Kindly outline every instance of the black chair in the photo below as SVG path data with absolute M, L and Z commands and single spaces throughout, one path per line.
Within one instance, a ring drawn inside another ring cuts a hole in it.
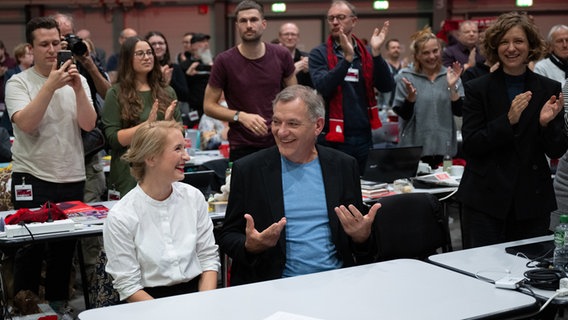
M 374 221 L 378 251 L 378 260 L 382 261 L 403 258 L 414 258 L 424 260 L 429 256 L 436 253 L 439 248 L 444 252 L 451 251 L 451 240 L 447 220 L 444 216 L 442 206 L 436 196 L 426 193 L 405 193 L 382 198 L 378 201 L 382 204 Z
M 229 165 L 229 159 L 219 159 L 215 160 L 207 161 L 198 167 L 198 171 L 207 170 L 212 170 L 216 173 L 212 183 L 211 188 L 213 191 L 220 192 L 220 187 L 225 184 L 226 175 L 226 171 Z
M 200 171 L 184 172 L 184 178 L 182 182 L 189 184 L 198 189 L 203 193 L 205 197 L 208 197 L 210 193 L 216 191 L 212 189 L 212 185 L 215 179 L 215 172 L 212 170 L 203 170 L 205 171 Z

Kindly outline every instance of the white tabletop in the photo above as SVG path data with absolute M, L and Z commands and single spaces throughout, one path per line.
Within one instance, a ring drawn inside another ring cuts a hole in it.
M 501 279 L 510 273 L 511 276 L 523 278 L 526 270 L 535 270 L 526 266 L 528 259 L 523 257 L 507 253 L 504 248 L 512 246 L 520 245 L 548 240 L 553 240 L 553 235 L 545 236 L 522 240 L 481 247 L 438 254 L 429 257 L 430 261 L 437 265 L 472 276 L 484 281 L 493 281 Z M 541 298 L 548 299 L 556 292 L 534 288 L 534 293 Z M 560 303 L 568 303 L 568 297 L 554 299 Z
M 455 272 L 416 260 L 402 259 L 296 277 L 263 282 L 142 302 L 88 310 L 79 315 L 80 320 L 147 319 L 205 319 L 212 320 L 241 319 L 245 320 L 266 319 L 280 311 L 297 316 L 284 319 L 301 319 L 301 316 L 327 320 L 338 319 L 434 319 L 438 320 L 476 318 L 524 308 L 534 308 L 536 299 L 515 291 L 497 289 L 489 284 Z
M 104 218 L 102 219 L 100 224 L 96 224 L 92 223 L 88 224 L 79 223 L 75 223 L 75 229 L 70 231 L 56 232 L 41 234 L 35 234 L 33 241 L 40 240 L 47 240 L 84 237 L 101 235 L 103 231 Z M 27 235 L 8 238 L 4 232 L 0 232 L 0 245 L 8 245 L 19 244 L 32 241 L 31 237 Z M 221 212 L 209 212 L 209 215 L 213 222 L 223 220 L 225 216 L 225 211 Z M 109 210 L 119 201 L 103 201 L 90 204 L 100 204 L 106 206 Z M 9 214 L 16 212 L 16 210 L 10 210 L 8 211 L 0 211 L 0 219 L 4 219 Z

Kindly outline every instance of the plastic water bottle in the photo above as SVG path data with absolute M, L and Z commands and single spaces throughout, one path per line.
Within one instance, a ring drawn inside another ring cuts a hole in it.
M 446 144 L 446 152 L 443 158 L 443 171 L 449 174 L 450 174 L 451 168 L 453 164 L 451 153 L 451 146 L 450 141 L 447 141 Z
M 231 175 L 232 171 L 232 164 L 234 163 L 230 162 L 229 161 L 228 166 L 225 172 L 225 176 L 227 177 Z
M 556 228 L 554 234 L 554 240 L 555 246 L 553 258 L 553 264 L 556 269 L 564 271 L 565 267 L 568 263 L 568 215 L 560 215 L 560 224 Z

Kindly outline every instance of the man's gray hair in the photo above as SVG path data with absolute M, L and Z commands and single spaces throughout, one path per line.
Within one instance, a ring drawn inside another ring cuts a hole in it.
M 301 85 L 292 85 L 284 89 L 279 93 L 277 95 L 273 101 L 273 107 L 279 102 L 285 102 L 283 103 L 291 102 L 297 99 L 299 99 L 304 102 L 307 108 L 308 114 L 311 121 L 315 121 L 320 118 L 325 118 L 325 109 L 323 100 L 321 96 L 317 94 L 315 90 L 309 87 Z
M 568 30 L 568 26 L 563 24 L 559 24 L 552 26 L 548 34 L 547 39 L 549 43 L 552 43 L 553 41 L 552 36 L 553 38 L 554 33 L 556 33 L 558 31 L 564 30 Z

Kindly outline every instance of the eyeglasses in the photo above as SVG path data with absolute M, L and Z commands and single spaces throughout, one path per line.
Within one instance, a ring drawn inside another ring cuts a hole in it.
M 285 37 L 298 37 L 298 33 L 283 33 L 282 36 Z
M 146 56 L 150 58 L 153 58 L 153 52 L 152 50 L 148 50 L 146 51 L 138 51 L 134 52 L 134 55 L 136 58 L 141 60 Z
M 347 15 L 342 14 L 338 15 L 333 15 L 327 16 L 327 20 L 328 22 L 332 22 L 336 19 L 340 22 L 344 21 L 345 19 L 349 17 L 353 17 L 353 15 Z
M 160 46 L 164 46 L 166 45 L 165 42 L 152 42 L 149 44 L 153 47 Z

